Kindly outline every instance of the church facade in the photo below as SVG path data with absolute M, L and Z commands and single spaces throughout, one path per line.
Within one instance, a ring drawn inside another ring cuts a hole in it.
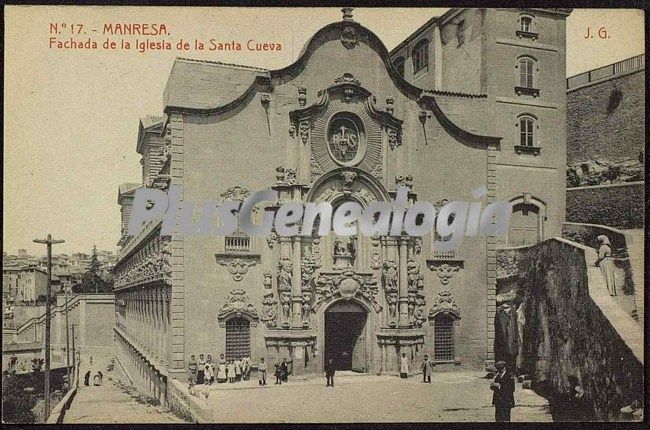
M 227 236 L 160 236 L 160 221 L 147 222 L 137 236 L 122 235 L 120 258 L 115 269 L 117 358 L 141 385 L 163 397 L 170 377 L 185 381 L 189 355 L 225 355 L 227 359 L 249 356 L 255 365 L 263 356 L 270 365 L 287 358 L 293 375 L 322 372 L 325 358 L 333 358 L 338 369 L 377 374 L 398 374 L 400 357 L 405 354 L 416 373 L 425 354 L 440 366 L 479 369 L 494 359 L 494 318 L 496 307 L 496 249 L 500 246 L 517 246 L 560 235 L 564 214 L 565 147 L 564 26 L 567 10 L 454 9 L 419 31 L 459 35 L 445 26 L 463 24 L 467 52 L 449 53 L 462 45 L 450 36 L 427 44 L 428 51 L 415 51 L 408 40 L 390 54 L 377 36 L 354 20 L 346 8 L 342 20 L 322 28 L 310 39 L 293 65 L 274 70 L 178 58 L 174 63 L 164 94 L 164 116 L 141 119 L 137 150 L 142 156 L 142 183 L 121 185 L 118 195 L 125 234 L 136 188 L 181 186 L 183 202 L 242 200 L 258 190 L 274 189 L 280 200 L 255 210 L 256 221 L 285 202 L 330 203 L 335 208 L 351 200 L 366 208 L 371 202 L 395 200 L 397 186 L 407 186 L 409 202 L 428 201 L 439 207 L 453 200 L 476 202 L 511 201 L 514 211 L 507 237 L 466 236 L 457 250 L 441 252 L 434 250 L 435 233 L 423 236 L 283 236 L 249 237 L 239 231 Z M 541 62 L 530 66 L 537 87 L 519 81 L 520 57 Z M 521 16 L 534 22 L 539 36 L 518 37 Z M 396 60 L 402 49 L 409 63 L 420 67 L 418 79 L 408 75 Z M 454 55 L 473 56 L 473 67 Z M 487 194 L 477 199 L 471 191 L 483 188 Z

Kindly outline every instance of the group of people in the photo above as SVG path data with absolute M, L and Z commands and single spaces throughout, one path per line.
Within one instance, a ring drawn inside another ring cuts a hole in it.
M 217 364 L 209 353 L 206 358 L 203 354 L 199 354 L 198 361 L 195 355 L 191 355 L 187 368 L 190 387 L 194 387 L 200 385 L 212 385 L 214 382 L 221 383 L 227 382 L 232 383 L 250 379 L 250 375 L 252 368 L 252 360 L 248 357 L 227 359 L 221 353 Z M 280 363 L 276 363 L 274 374 L 276 378 L 276 386 L 288 381 L 289 370 L 286 358 Z M 260 361 L 257 367 L 258 373 L 258 383 L 261 387 L 267 385 L 266 379 L 268 368 L 264 358 L 260 358 Z
M 425 354 L 423 361 L 420 368 L 423 378 L 422 382 L 427 383 L 431 383 L 431 375 L 433 371 L 433 367 L 436 364 L 432 361 L 429 361 L 429 356 Z M 410 372 L 410 363 L 404 352 L 400 359 L 400 378 L 407 379 Z
M 226 360 L 223 353 L 220 356 L 219 360 L 216 364 L 209 353 L 205 358 L 204 354 L 199 354 L 198 362 L 195 355 L 191 355 L 188 365 L 188 378 L 196 385 L 210 385 L 215 382 L 220 383 L 227 382 L 232 383 L 244 380 L 248 380 L 250 376 L 252 362 L 250 358 L 246 357 Z
M 103 382 L 103 374 L 101 371 L 97 371 L 93 377 L 93 385 L 96 386 L 101 386 Z M 90 382 L 91 372 L 90 370 L 85 373 L 84 378 L 84 385 L 86 386 L 90 386 Z

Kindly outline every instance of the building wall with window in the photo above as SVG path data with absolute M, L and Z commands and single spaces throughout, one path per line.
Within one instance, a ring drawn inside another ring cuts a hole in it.
M 548 220 L 563 219 L 565 211 L 565 197 L 554 190 L 562 189 L 565 180 L 561 174 L 565 170 L 566 151 L 565 38 L 565 21 L 570 9 L 462 9 L 457 8 L 429 21 L 411 36 L 391 51 L 391 58 L 405 58 L 405 79 L 419 86 L 443 92 L 467 92 L 486 95 L 490 107 L 482 118 L 491 125 L 492 134 L 502 136 L 501 147 L 494 155 L 497 166 L 496 191 L 498 197 L 516 202 L 523 199 L 535 201 L 542 213 L 540 229 L 545 232 L 539 239 L 561 234 L 559 225 Z M 430 40 L 428 70 L 417 75 L 409 68 L 413 47 L 422 39 Z M 461 123 L 466 112 L 446 109 L 446 113 Z M 520 240 L 510 241 L 506 238 L 498 242 L 504 246 Z
M 410 202 L 423 201 L 442 206 L 445 201 L 473 201 L 472 190 L 485 188 L 487 195 L 478 198 L 483 203 L 500 200 L 537 208 L 538 218 L 527 218 L 531 210 L 522 213 L 513 235 L 517 241 L 530 240 L 534 220 L 544 220 L 537 233 L 541 237 L 560 228 L 563 219 L 562 188 L 545 185 L 563 179 L 561 144 L 551 143 L 538 154 L 515 154 L 513 147 L 519 138 L 517 117 L 525 113 L 545 122 L 549 118 L 526 103 L 496 103 L 494 94 L 436 91 L 402 76 L 391 64 L 387 48 L 372 32 L 345 16 L 343 21 L 327 25 L 312 37 L 295 63 L 278 70 L 183 59 L 175 60 L 164 95 L 163 149 L 159 172 L 151 177 L 150 186 L 167 191 L 171 185 L 183 186 L 182 201 L 214 205 L 243 200 L 258 190 L 275 189 L 280 197 L 268 210 L 287 202 L 340 204 L 351 200 L 365 207 L 375 201 L 392 201 L 399 185 L 408 187 Z M 496 307 L 496 239 L 466 236 L 457 250 L 443 253 L 435 249 L 433 235 L 388 237 L 282 237 L 274 233 L 266 237 L 180 235 L 160 237 L 160 221 L 146 222 L 137 236 L 123 237 L 115 273 L 117 316 L 115 333 L 124 353 L 136 356 L 167 385 L 167 378 L 184 378 L 189 356 L 226 354 L 228 359 L 250 354 L 254 364 L 263 356 L 270 365 L 288 358 L 293 374 L 322 372 L 325 357 L 335 353 L 341 368 L 373 373 L 397 373 L 402 352 L 417 370 L 426 353 L 441 365 L 477 370 L 493 360 L 493 320 Z M 460 10 L 454 16 L 467 14 L 462 44 L 479 44 L 483 37 L 474 29 L 486 19 L 484 12 Z M 439 45 L 446 36 L 446 28 L 438 39 L 433 34 L 429 45 Z M 428 59 L 428 74 L 436 57 L 429 52 L 417 60 Z M 405 61 L 405 75 L 414 67 L 411 55 Z M 340 321 L 349 321 L 355 333 L 341 329 Z M 506 115 L 509 127 L 493 126 Z M 254 213 L 254 222 L 259 223 L 267 211 Z M 550 129 L 538 132 L 533 141 L 551 133 Z M 514 99 L 515 78 L 508 89 Z M 146 144 L 137 149 L 146 158 Z M 416 37 L 410 47 L 422 46 Z M 517 64 L 515 54 L 507 67 Z
M 3 291 L 5 287 L 5 280 L 7 287 L 13 295 L 13 299 L 16 304 L 34 304 L 39 297 L 45 296 L 47 288 L 47 272 L 38 267 L 32 266 L 26 267 L 7 267 L 3 268 Z M 56 294 L 57 290 L 51 293 Z

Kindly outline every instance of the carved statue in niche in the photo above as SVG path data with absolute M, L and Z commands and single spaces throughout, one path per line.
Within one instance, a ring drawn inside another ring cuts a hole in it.
M 384 289 L 388 306 L 390 318 L 394 318 L 397 316 L 398 288 L 398 265 L 393 259 L 384 261 L 382 278 L 383 278 Z
M 292 287 L 291 283 L 292 269 L 292 261 L 288 258 L 281 258 L 278 262 L 278 268 L 277 287 L 284 321 L 283 322 L 283 326 L 289 326 L 290 313 L 291 309 L 291 291 Z
M 352 267 L 356 255 L 356 236 L 351 236 L 348 238 L 343 237 L 343 238 L 337 236 L 334 240 L 333 254 L 334 266 L 337 267 Z
M 310 322 L 310 312 L 311 308 L 312 296 L 311 292 L 302 292 L 302 314 L 303 326 L 308 327 Z
M 318 266 L 313 258 L 309 257 L 303 257 L 301 260 L 301 274 L 302 282 L 301 291 L 307 291 L 312 289 L 312 282 L 316 269 L 320 266 Z
M 281 258 L 278 262 L 278 290 L 281 292 L 291 292 L 292 261 L 288 258 Z
M 422 291 L 424 288 L 424 280 L 423 275 L 420 274 L 420 266 L 410 259 L 407 263 L 408 302 L 408 310 L 410 323 L 420 328 L 426 319 L 426 316 L 423 309 L 426 305 L 426 301 Z
M 280 292 L 280 301 L 282 309 L 284 319 L 283 326 L 289 326 L 290 313 L 291 305 L 291 292 Z
M 311 246 L 312 259 L 313 259 L 317 267 L 321 267 L 322 265 L 321 251 L 320 244 L 320 239 L 316 237 L 316 238 L 313 239 Z
M 262 301 L 263 309 L 262 314 L 260 318 L 269 328 L 276 327 L 277 323 L 277 307 L 278 301 L 272 287 L 272 272 L 265 272 L 264 274 L 263 287 L 264 289 Z
M 372 254 L 371 259 L 371 267 L 373 270 L 377 270 L 381 268 L 380 241 L 379 237 L 375 235 L 371 237 Z

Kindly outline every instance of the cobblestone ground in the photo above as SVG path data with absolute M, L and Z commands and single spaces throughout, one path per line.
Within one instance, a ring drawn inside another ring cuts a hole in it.
M 214 422 L 245 422 L 249 423 L 266 422 L 351 422 L 484 421 L 494 421 L 494 416 L 488 379 L 483 379 L 484 373 L 439 373 L 433 375 L 431 384 L 422 383 L 419 376 L 412 376 L 406 381 L 394 376 L 367 376 L 337 375 L 334 388 L 325 387 L 325 378 L 289 382 L 278 386 L 272 384 L 261 388 L 257 386 L 257 381 L 245 381 L 233 384 L 218 384 L 212 388 L 207 402 L 213 409 Z M 516 406 L 512 411 L 512 421 L 552 421 L 546 400 L 518 384 L 515 394 Z

